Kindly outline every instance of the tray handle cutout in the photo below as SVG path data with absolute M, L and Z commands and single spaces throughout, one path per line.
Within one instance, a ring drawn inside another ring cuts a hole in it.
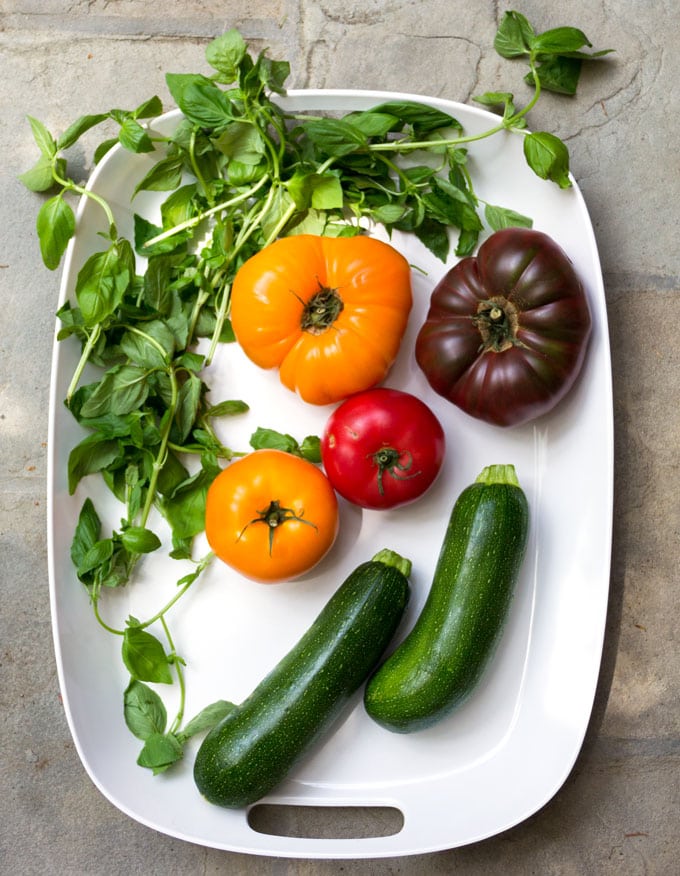
M 249 810 L 247 818 L 249 826 L 257 833 L 276 836 L 305 839 L 363 839 L 393 836 L 399 833 L 404 825 L 404 816 L 400 809 L 390 806 L 322 806 L 275 804 L 256 804 Z

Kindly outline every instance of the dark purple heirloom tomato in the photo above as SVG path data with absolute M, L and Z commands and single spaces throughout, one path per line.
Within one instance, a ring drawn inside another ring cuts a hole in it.
M 470 415 L 496 425 L 510 426 L 528 422 L 551 410 L 568 393 L 582 367 L 591 330 L 591 317 L 584 288 L 569 258 L 548 234 L 525 228 L 507 228 L 493 234 L 483 243 L 476 256 L 464 258 L 443 277 L 432 293 L 429 311 L 416 340 L 416 360 L 434 390 Z

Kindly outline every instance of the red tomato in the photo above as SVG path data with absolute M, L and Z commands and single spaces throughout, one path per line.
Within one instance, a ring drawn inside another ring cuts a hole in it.
M 427 405 L 409 393 L 387 388 L 378 388 L 356 394 L 345 401 L 334 411 L 327 422 L 321 442 L 322 461 L 328 478 L 337 492 L 351 502 L 364 508 L 379 509 L 393 508 L 410 502 L 421 496 L 432 484 L 440 471 L 445 451 L 445 437 L 441 424 Z

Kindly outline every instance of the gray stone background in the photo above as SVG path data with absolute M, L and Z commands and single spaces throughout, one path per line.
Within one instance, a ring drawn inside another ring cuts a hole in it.
M 677 302 L 680 267 L 680 118 L 676 88 L 680 78 L 680 30 L 673 0 L 520 0 L 508 6 L 495 0 L 279 0 L 155 0 L 0 0 L 0 307 L 0 541 L 3 559 L 0 574 L 0 872 L 7 874 L 284 874 L 391 873 L 528 874 L 670 874 L 678 872 L 678 584 L 678 445 L 680 408 Z M 36 157 L 25 114 L 35 115 L 59 132 L 80 113 L 134 105 L 157 92 L 166 99 L 164 71 L 201 70 L 205 43 L 229 27 L 237 26 L 256 49 L 268 45 L 272 56 L 292 61 L 291 87 L 351 87 L 414 91 L 464 102 L 485 89 L 523 92 L 520 68 L 500 59 L 491 48 L 496 27 L 506 8 L 519 8 L 539 30 L 559 25 L 579 25 L 598 48 L 615 47 L 613 59 L 585 70 L 576 100 L 546 96 L 529 118 L 533 129 L 551 130 L 569 143 L 574 172 L 592 216 L 604 271 L 612 347 L 616 441 L 616 495 L 610 606 L 600 682 L 585 744 L 570 777 L 550 803 L 527 821 L 504 834 L 472 846 L 414 858 L 368 861 L 303 861 L 249 857 L 196 847 L 150 831 L 114 808 L 91 784 L 75 752 L 60 703 L 51 638 L 45 537 L 46 449 L 50 359 L 59 277 L 41 266 L 34 230 L 37 201 L 15 179 Z

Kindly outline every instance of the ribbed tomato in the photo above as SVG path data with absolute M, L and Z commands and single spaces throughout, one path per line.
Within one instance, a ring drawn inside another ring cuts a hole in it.
M 236 339 L 248 357 L 263 369 L 279 368 L 281 382 L 307 402 L 321 405 L 335 402 L 380 383 L 395 360 L 406 326 L 412 302 L 409 264 L 399 252 L 387 243 L 365 236 L 339 238 L 300 235 L 280 239 L 251 257 L 237 272 L 231 292 L 231 320 Z
M 568 256 L 546 233 L 524 228 L 508 228 L 491 235 L 481 246 L 476 256 L 463 259 L 442 278 L 432 293 L 429 312 L 416 340 L 416 359 L 433 389 L 469 414 L 496 425 L 509 426 L 527 422 L 551 410 L 572 387 L 583 364 L 591 329 L 591 317 L 584 288 Z

